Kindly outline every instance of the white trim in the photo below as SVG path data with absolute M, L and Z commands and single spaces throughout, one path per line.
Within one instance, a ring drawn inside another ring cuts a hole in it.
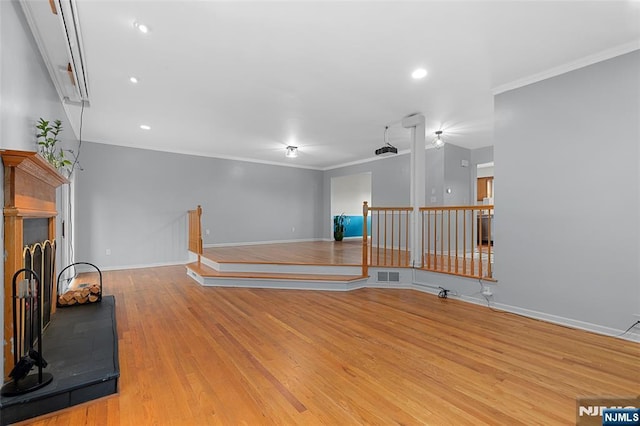
M 410 153 L 410 150 L 401 150 L 397 152 L 399 153 L 389 156 L 378 156 L 354 161 L 333 166 L 329 166 L 321 169 L 319 169 L 323 171 L 327 171 L 339 168 L 352 166 L 371 162 L 376 161 L 382 160 Z
M 223 273 L 227 272 L 254 273 L 271 273 L 294 274 L 331 275 L 360 275 L 362 270 L 361 265 L 330 265 L 326 266 L 320 265 L 292 264 L 280 264 L 264 263 L 260 264 L 248 263 L 220 263 L 214 262 L 219 266 L 212 268 Z M 206 257 L 200 260 L 208 266 L 212 267 L 212 265 L 205 261 Z
M 560 325 L 592 332 L 599 334 L 636 342 L 640 342 L 640 334 L 632 330 L 623 336 L 619 335 L 625 331 L 590 323 L 537 311 L 499 303 L 493 303 L 491 307 L 527 317 L 541 320 Z
M 618 338 L 635 342 L 640 342 L 640 331 L 631 330 L 627 334 L 620 336 L 625 330 L 621 330 L 573 319 L 505 304 L 495 302 L 491 304 L 492 308 L 530 318 L 536 319 L 555 324 L 583 330 L 610 337 Z M 450 292 L 448 297 L 482 306 L 487 307 L 486 299 L 481 299 L 465 295 L 458 295 Z M 437 295 L 438 291 L 430 285 L 414 282 L 411 287 L 418 291 Z
M 349 291 L 367 287 L 368 285 L 364 279 L 346 282 L 342 281 L 329 281 L 315 280 L 311 281 L 301 280 L 286 280 L 271 278 L 251 279 L 227 277 L 202 277 L 187 268 L 187 275 L 204 287 L 228 287 L 279 289 L 304 290 L 317 291 Z
M 344 275 L 357 275 L 361 274 L 361 265 L 315 265 L 288 263 L 287 264 L 259 263 L 247 263 L 225 262 L 220 263 L 206 257 L 202 256 L 201 263 L 219 272 L 263 273 L 307 274 Z
M 378 156 L 332 166 L 321 167 L 319 166 L 308 166 L 297 164 L 290 164 L 271 161 L 232 156 L 188 150 L 172 148 L 151 146 L 140 147 L 122 143 L 108 143 L 97 141 L 83 139 L 84 142 L 102 145 L 124 147 L 134 149 L 145 150 L 168 153 L 226 160 L 278 166 L 321 171 L 327 171 L 335 169 L 377 161 L 402 155 L 409 154 L 410 150 L 401 150 L 392 156 Z M 425 149 L 435 149 L 429 143 Z M 70 116 L 65 104 L 63 103 L 67 116 Z M 75 127 L 71 126 L 76 134 Z
M 496 87 L 492 89 L 493 95 L 497 95 L 507 91 L 522 87 L 544 80 L 572 71 L 600 62 L 640 49 L 640 40 L 636 40 L 616 47 L 605 50 L 600 52 L 539 73 L 528 76 Z
M 227 160 L 253 163 L 269 165 L 305 169 L 321 171 L 325 169 L 320 167 L 308 166 L 297 164 L 290 164 L 271 161 L 232 156 L 213 153 L 205 153 L 198 151 L 186 150 L 169 147 L 146 146 L 142 147 L 121 143 L 109 143 L 94 141 L 83 139 L 83 141 L 103 145 L 125 147 L 135 149 L 178 154 L 185 155 L 189 155 L 198 157 L 213 158 Z
M 234 242 L 227 243 L 207 244 L 203 244 L 203 248 L 229 247 L 232 246 L 240 246 L 263 245 L 270 244 L 291 243 L 306 242 L 327 241 L 326 239 L 318 238 L 311 238 L 309 239 L 302 239 L 280 240 L 264 241 L 244 242 L 232 243 Z
M 362 160 L 358 160 L 333 166 L 329 166 L 319 169 L 322 171 L 327 171 L 335 169 L 357 165 L 386 159 L 395 157 L 407 154 L 410 154 L 410 149 L 405 149 L 407 150 L 402 150 L 398 151 L 398 153 L 391 156 L 382 156 L 370 157 Z M 425 150 L 433 149 L 437 149 L 431 144 L 426 144 Z
M 185 261 L 166 262 L 146 264 L 125 265 L 121 265 L 104 267 L 97 265 L 101 271 L 112 271 L 134 269 L 139 269 L 160 267 L 169 266 L 185 265 L 192 262 L 188 260 L 183 260 Z
M 347 236 L 343 237 L 343 240 L 362 240 L 362 236 L 354 236 L 346 237 Z M 331 239 L 329 240 L 335 240 L 335 238 Z

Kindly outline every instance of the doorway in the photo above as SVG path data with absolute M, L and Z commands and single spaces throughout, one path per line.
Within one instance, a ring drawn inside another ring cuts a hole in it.
M 494 204 L 494 163 L 492 162 L 477 164 L 476 194 L 476 200 L 478 204 Z
M 331 178 L 331 215 L 329 219 L 331 232 L 331 237 L 333 237 L 333 223 L 334 217 L 344 214 L 347 220 L 345 234 L 346 237 L 362 236 L 362 226 L 363 202 L 366 201 L 371 205 L 371 194 L 372 190 L 371 183 L 371 172 L 335 177 Z M 358 222 L 360 228 L 358 229 Z

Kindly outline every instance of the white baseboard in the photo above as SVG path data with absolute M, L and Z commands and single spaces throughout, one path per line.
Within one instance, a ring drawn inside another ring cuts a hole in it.
M 187 275 L 203 286 L 208 287 L 221 287 L 230 288 L 234 287 L 241 288 L 259 288 L 263 289 L 294 290 L 327 291 L 349 291 L 367 287 L 367 283 L 363 280 L 348 282 L 342 282 L 315 280 L 311 281 L 291 280 L 284 280 L 272 278 L 249 279 L 230 277 L 202 277 L 187 268 Z
M 498 303 L 493 303 L 491 307 L 527 317 L 541 320 L 560 325 L 592 332 L 594 333 L 636 342 L 640 342 L 640 331 L 636 332 L 633 329 L 624 335 L 620 335 L 626 330 L 621 330 L 573 319 L 519 307 Z
M 322 241 L 326 241 L 326 239 L 318 238 L 312 238 L 308 239 L 299 239 L 283 240 L 261 241 L 250 242 L 228 243 L 203 244 L 203 248 L 227 247 L 232 246 L 243 246 L 260 245 L 267 244 L 290 243 L 309 242 Z
M 168 266 L 185 265 L 190 262 L 188 259 L 183 261 L 167 262 L 146 264 L 124 265 L 120 265 L 103 267 L 99 265 L 97 265 L 101 271 L 111 271 L 133 269 L 139 269 L 161 267 Z M 88 269 L 85 271 L 79 268 L 79 272 L 89 272 L 93 269 L 86 268 Z M 95 269 L 92 270 L 95 271 Z
M 621 330 L 573 319 L 519 307 L 495 302 L 489 306 L 492 308 L 503 311 L 568 327 L 587 331 L 606 336 L 618 338 L 635 342 L 640 342 L 640 330 L 636 331 L 632 330 L 625 334 L 621 335 L 625 330 Z M 450 293 L 448 297 L 489 308 L 486 299 L 463 295 L 456 295 Z M 439 293 L 439 289 L 427 284 L 421 283 L 414 283 L 410 286 L 416 290 L 436 295 Z

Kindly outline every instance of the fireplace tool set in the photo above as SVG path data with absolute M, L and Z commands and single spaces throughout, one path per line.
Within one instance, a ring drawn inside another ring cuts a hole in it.
M 13 341 L 14 367 L 8 376 L 13 380 L 3 385 L 1 391 L 2 396 L 15 396 L 34 391 L 47 385 L 53 380 L 53 375 L 41 371 L 48 365 L 42 354 L 42 322 L 41 318 L 42 302 L 42 295 L 40 289 L 40 278 L 36 272 L 31 269 L 24 268 L 19 270 L 14 274 L 12 282 L 13 310 L 13 327 L 14 337 Z M 21 273 L 25 273 L 26 278 L 17 283 L 17 278 Z M 37 374 L 28 374 L 35 365 L 38 369 Z M 37 350 L 33 347 L 37 343 Z
M 42 316 L 43 304 L 40 278 L 36 271 L 24 267 L 14 274 L 12 282 L 13 310 L 13 343 L 14 367 L 9 374 L 11 381 L 1 387 L 1 396 L 16 396 L 40 389 L 50 383 L 53 379 L 53 375 L 42 371 L 48 365 L 42 354 Z M 68 307 L 100 302 L 102 298 L 102 273 L 98 267 L 88 262 L 76 262 L 63 269 L 58 276 L 57 283 L 57 291 L 58 297 L 56 303 L 57 307 Z M 71 288 L 60 279 L 68 269 L 80 265 L 87 265 L 97 269 L 99 279 L 97 283 L 83 283 L 75 285 Z M 29 374 L 34 366 L 38 369 L 37 374 Z M 21 273 L 25 273 L 25 279 L 17 281 Z

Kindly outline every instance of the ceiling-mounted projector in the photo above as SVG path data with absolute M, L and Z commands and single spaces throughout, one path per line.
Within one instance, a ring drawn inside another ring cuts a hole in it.
M 390 155 L 397 154 L 398 151 L 397 148 L 392 145 L 388 142 L 388 126 L 385 127 L 384 140 L 385 144 L 384 146 L 380 148 L 375 150 L 375 155 Z
M 386 155 L 397 154 L 398 151 L 396 147 L 389 145 L 387 145 L 375 150 L 375 155 Z

